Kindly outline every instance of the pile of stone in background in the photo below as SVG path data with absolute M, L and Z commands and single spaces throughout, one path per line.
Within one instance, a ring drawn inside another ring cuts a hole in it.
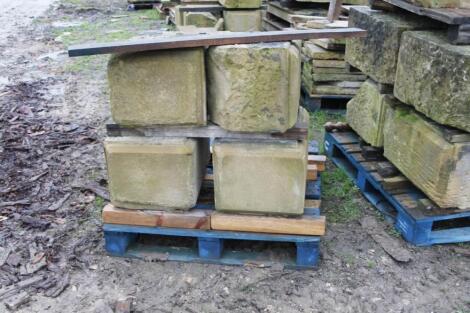
M 447 208 L 449 213 L 470 211 L 470 106 L 470 41 L 465 45 L 453 45 L 452 38 L 447 37 L 453 26 L 396 8 L 392 11 L 380 11 L 363 8 L 354 8 L 350 10 L 349 20 L 350 26 L 359 27 L 368 31 L 367 37 L 347 40 L 345 60 L 369 77 L 347 107 L 347 122 L 363 140 L 363 145 L 376 149 L 404 175 L 403 182 L 408 179 L 430 199 L 423 207 L 421 199 L 410 199 L 410 209 L 425 208 L 418 214 L 431 216 L 437 212 L 444 217 Z M 461 20 L 470 20 L 470 10 L 440 9 L 434 12 L 452 12 L 451 16 L 461 11 Z M 445 240 L 456 240 L 463 231 L 453 233 Z M 468 223 L 470 217 L 459 216 L 459 223 Z M 449 2 L 435 1 L 427 4 L 441 5 Z

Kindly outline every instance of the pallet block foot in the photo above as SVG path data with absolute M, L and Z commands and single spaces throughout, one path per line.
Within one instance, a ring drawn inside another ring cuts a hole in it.
M 313 267 L 318 264 L 319 250 L 319 242 L 297 242 L 296 245 L 297 251 L 296 262 L 297 266 L 302 267 Z
M 105 240 L 105 248 L 108 253 L 121 256 L 125 254 L 129 245 L 137 238 L 136 234 L 121 232 L 106 232 L 106 230 L 104 234 Z
M 223 249 L 223 239 L 215 238 L 198 238 L 198 244 L 199 256 L 204 259 L 220 259 L 222 255 Z

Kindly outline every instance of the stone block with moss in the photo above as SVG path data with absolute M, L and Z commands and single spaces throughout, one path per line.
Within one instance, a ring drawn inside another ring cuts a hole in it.
M 414 108 L 437 122 L 470 132 L 470 46 L 462 46 L 452 45 L 447 42 L 445 33 L 429 32 L 407 32 L 403 35 L 398 62 L 396 80 L 394 88 L 394 95 L 404 103 L 414 106 Z
M 124 125 L 163 125 L 171 124 L 206 125 L 206 93 L 204 55 L 204 48 L 192 48 L 190 49 L 167 50 L 117 55 L 111 57 L 108 66 L 108 76 L 110 91 L 111 114 L 116 123 Z
M 363 7 L 351 9 L 349 17 L 349 26 L 361 28 L 367 31 L 366 37 L 360 38 L 353 38 L 347 39 L 345 59 L 348 63 L 357 68 L 377 82 L 387 84 L 393 84 L 395 79 L 396 67 L 402 32 L 410 30 L 429 29 L 435 27 L 434 23 L 428 20 L 415 15 L 411 15 L 403 12 L 397 13 L 377 11 Z
M 225 30 L 235 32 L 241 32 L 262 31 L 262 21 L 261 10 L 225 10 L 223 14 L 225 26 Z
M 105 140 L 105 148 L 108 173 L 108 180 L 111 202 L 118 207 L 130 209 L 186 210 L 195 206 L 208 160 L 209 154 L 208 140 L 204 139 L 162 138 L 130 137 L 112 137 Z
M 300 96 L 300 57 L 297 48 L 289 43 L 263 43 L 261 44 L 247 44 L 211 47 L 207 53 L 208 91 L 208 108 L 211 121 L 228 130 L 235 131 L 258 132 L 284 132 L 296 123 Z
M 262 0 L 219 0 L 219 2 L 224 8 L 231 9 L 251 9 L 260 8 L 262 3 Z
M 390 161 L 411 181 L 439 206 L 443 208 L 451 208 L 470 209 L 470 195 L 469 191 L 470 181 L 470 135 L 467 141 L 459 142 L 450 142 L 445 135 L 448 129 L 428 119 L 411 108 L 406 106 L 401 106 L 387 111 L 384 132 L 384 155 Z
M 367 80 L 362 85 L 355 97 L 348 102 L 347 107 L 347 122 L 360 136 L 364 141 L 375 147 L 383 147 L 383 130 L 386 112 L 398 101 L 389 94 L 384 94 L 380 93 L 379 88 L 376 83 L 371 80 Z
M 216 139 L 213 148 L 215 196 L 215 205 L 217 211 L 248 213 L 294 215 L 303 215 L 305 198 L 307 163 L 307 143 L 294 141 L 248 141 Z

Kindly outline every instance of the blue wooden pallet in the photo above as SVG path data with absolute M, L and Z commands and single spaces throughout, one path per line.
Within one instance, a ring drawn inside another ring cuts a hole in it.
M 114 256 L 148 259 L 155 258 L 161 260 L 221 264 L 228 265 L 246 265 L 271 266 L 275 264 L 280 264 L 287 268 L 304 269 L 314 268 L 318 265 L 320 236 L 285 235 L 227 231 L 223 231 L 140 226 L 103 224 L 106 252 Z M 228 240 L 234 240 L 237 244 L 241 241 L 248 241 L 284 243 L 290 243 L 295 245 L 295 251 L 288 251 L 284 248 L 280 249 L 279 255 L 275 255 L 271 249 L 256 251 L 252 249 L 240 248 L 224 249 L 224 243 Z M 181 237 L 191 239 L 197 243 L 190 246 L 178 246 L 174 244 L 167 245 L 159 244 L 160 240 L 168 237 Z M 320 214 L 320 208 L 305 208 L 305 215 L 316 216 Z M 145 235 L 158 235 L 151 238 L 151 244 L 139 242 L 138 237 Z
M 324 143 L 326 154 L 336 165 L 345 170 L 348 175 L 352 178 L 363 194 L 388 220 L 393 220 L 396 228 L 407 241 L 418 246 L 425 246 L 443 243 L 453 243 L 470 241 L 470 210 L 464 211 L 456 209 L 444 209 L 438 208 L 426 209 L 417 205 L 418 200 L 427 198 L 417 187 L 410 186 L 398 192 L 391 192 L 386 190 L 381 182 L 381 177 L 377 172 L 370 170 L 369 162 L 365 162 L 357 148 L 360 140 L 359 136 L 353 132 L 340 132 L 336 133 L 326 133 Z

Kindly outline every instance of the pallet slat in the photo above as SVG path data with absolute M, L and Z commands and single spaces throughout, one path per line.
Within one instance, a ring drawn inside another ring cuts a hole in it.
M 289 217 L 284 218 L 280 217 L 259 216 L 235 214 L 228 214 L 215 212 L 211 216 L 211 228 L 215 230 L 236 231 L 264 233 L 290 234 L 320 236 L 324 235 L 325 231 L 325 226 L 326 220 L 324 216 L 303 216 L 299 218 Z

